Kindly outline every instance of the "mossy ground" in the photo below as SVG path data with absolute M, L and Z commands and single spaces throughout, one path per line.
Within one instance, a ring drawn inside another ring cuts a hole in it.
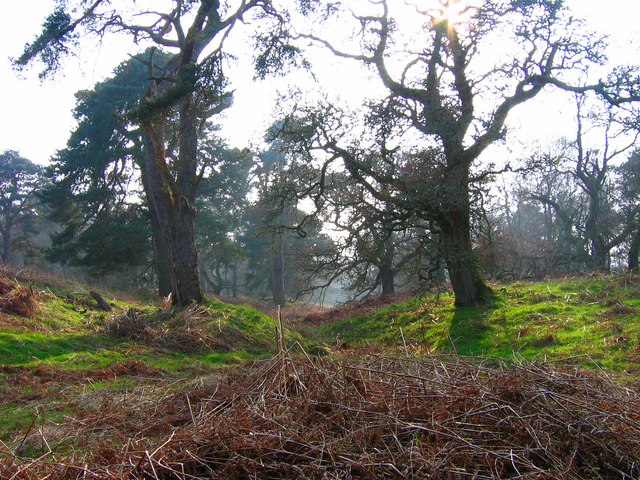
M 248 307 L 230 305 L 211 298 L 201 305 L 184 308 L 164 307 L 150 303 L 104 295 L 114 310 L 110 312 L 101 311 L 87 293 L 89 288 L 74 284 L 57 283 L 54 289 L 44 281 L 31 283 L 36 294 L 37 307 L 32 315 L 22 316 L 0 311 L 0 440 L 16 439 L 35 419 L 42 424 L 52 425 L 87 407 L 87 402 L 118 396 L 129 390 L 150 385 L 158 381 L 174 385 L 206 375 L 217 368 L 255 359 L 268 358 L 277 352 L 276 320 Z M 303 339 L 299 334 L 288 328 L 285 333 L 287 346 Z M 121 365 L 143 365 L 130 371 Z M 24 279 L 17 279 L 20 285 L 26 284 Z
M 455 353 L 463 355 L 512 358 L 514 354 L 527 358 L 565 359 L 570 356 L 586 365 L 611 371 L 635 374 L 640 373 L 640 277 L 594 275 L 589 277 L 538 282 L 520 282 L 494 287 L 495 296 L 487 304 L 471 307 L 455 308 L 451 294 L 442 294 L 417 297 L 382 308 L 372 313 L 317 327 L 314 332 L 318 337 L 329 343 L 345 342 L 360 345 L 371 343 L 413 348 L 420 351 Z

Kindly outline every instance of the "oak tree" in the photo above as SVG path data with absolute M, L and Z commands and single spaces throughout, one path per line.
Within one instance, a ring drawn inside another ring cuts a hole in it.
M 471 232 L 470 186 L 474 181 L 472 169 L 489 146 L 505 138 L 507 120 L 513 109 L 539 96 L 547 87 L 580 93 L 594 92 L 615 106 L 640 100 L 636 68 L 616 68 L 605 78 L 589 82 L 591 67 L 606 63 L 604 39 L 588 31 L 583 23 L 572 16 L 562 0 L 484 0 L 470 3 L 447 0 L 432 1 L 433 9 L 423 2 L 391 2 L 387 0 L 373 0 L 333 9 L 346 26 L 340 39 L 327 38 L 322 26 L 299 37 L 331 50 L 336 56 L 361 63 L 378 77 L 388 92 L 388 98 L 376 105 L 378 122 L 395 134 L 395 144 L 412 144 L 439 150 L 439 158 L 424 157 L 426 162 L 401 165 L 397 162 L 396 147 L 392 144 L 382 151 L 387 166 L 383 172 L 372 169 L 365 155 L 332 131 L 318 113 L 304 128 L 315 128 L 315 138 L 309 137 L 309 147 L 324 151 L 329 162 L 341 161 L 348 172 L 362 183 L 372 195 L 384 201 L 394 200 L 399 209 L 414 209 L 417 215 L 435 222 L 439 231 L 441 252 L 445 259 L 457 306 L 480 302 L 490 291 L 482 276 L 474 254 Z M 415 186 L 427 184 L 437 186 L 435 192 L 416 189 L 409 203 L 402 177 L 408 167 L 423 177 L 414 181 Z

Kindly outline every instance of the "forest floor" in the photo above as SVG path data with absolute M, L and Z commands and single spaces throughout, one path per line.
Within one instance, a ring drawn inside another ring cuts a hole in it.
M 480 307 L 456 309 L 449 293 L 374 298 L 346 306 L 310 312 L 299 306 L 285 309 L 284 351 L 278 344 L 277 319 L 253 308 L 212 299 L 203 305 L 177 310 L 147 299 L 100 291 L 112 310 L 101 310 L 85 285 L 28 272 L 0 271 L 0 479 L 119 479 L 292 478 L 593 479 L 640 479 L 640 276 L 603 275 L 494 286 L 495 298 Z M 253 304 L 270 314 L 270 306 Z

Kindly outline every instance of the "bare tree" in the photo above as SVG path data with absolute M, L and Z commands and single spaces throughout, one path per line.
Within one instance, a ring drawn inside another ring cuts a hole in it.
M 546 166 L 546 172 L 536 188 L 525 193 L 530 198 L 553 210 L 565 227 L 565 240 L 570 239 L 572 231 L 579 232 L 582 238 L 585 266 L 588 270 L 605 271 L 610 270 L 610 252 L 624 242 L 633 229 L 633 223 L 625 222 L 616 195 L 614 181 L 614 162 L 616 158 L 627 152 L 635 145 L 638 135 L 627 128 L 627 118 L 620 118 L 608 104 L 586 111 L 586 96 L 576 97 L 576 136 L 574 141 L 561 141 L 556 155 L 546 155 L 543 162 Z M 572 185 L 579 190 L 561 198 L 568 185 Z
M 432 158 L 424 157 L 426 163 L 412 166 L 417 173 L 432 176 L 418 180 L 438 187 L 428 194 L 416 195 L 409 201 L 400 195 L 402 169 L 376 171 L 358 151 L 342 141 L 329 125 L 321 125 L 321 115 L 316 115 L 316 137 L 308 141 L 310 148 L 326 152 L 330 163 L 340 159 L 352 176 L 363 184 L 372 195 L 384 201 L 392 200 L 419 211 L 418 215 L 433 221 L 439 229 L 441 251 L 445 259 L 458 306 L 482 301 L 490 291 L 482 277 L 473 252 L 470 216 L 471 212 L 470 185 L 474 180 L 471 169 L 488 146 L 505 138 L 506 120 L 515 107 L 536 98 L 547 85 L 578 93 L 595 92 L 614 105 L 640 100 L 634 68 L 617 69 L 606 79 L 592 84 L 575 81 L 581 73 L 585 79 L 590 66 L 604 64 L 604 39 L 585 31 L 584 24 L 571 16 L 561 0 L 539 0 L 535 1 L 483 0 L 478 7 L 442 0 L 439 8 L 428 9 L 417 3 L 374 0 L 357 4 L 365 13 L 346 13 L 342 21 L 354 20 L 354 40 L 344 37 L 340 44 L 315 33 L 302 34 L 302 38 L 324 46 L 337 56 L 360 62 L 373 70 L 389 92 L 389 97 L 378 108 L 378 118 L 386 118 L 384 125 L 410 141 L 440 149 L 441 156 L 435 164 Z M 415 11 L 411 19 L 424 18 L 421 27 L 411 30 L 394 11 L 408 5 Z M 384 162 L 395 162 L 393 147 L 383 145 Z M 390 193 L 389 182 L 395 182 L 395 194 Z
M 618 172 L 620 176 L 618 191 L 630 236 L 630 240 L 628 248 L 628 257 L 627 262 L 629 271 L 637 273 L 640 269 L 640 264 L 639 260 L 640 252 L 640 150 L 636 149 L 631 154 L 625 163 L 618 168 Z

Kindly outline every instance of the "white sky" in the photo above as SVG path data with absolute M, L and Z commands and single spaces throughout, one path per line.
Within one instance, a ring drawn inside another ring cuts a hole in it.
M 21 77 L 12 69 L 8 56 L 19 56 L 25 43 L 31 41 L 54 4 L 54 0 L 30 0 L 23 2 L 11 2 L 4 0 L 0 41 L 0 84 L 2 88 L 0 124 L 0 152 L 10 149 L 18 150 L 23 156 L 44 165 L 58 148 L 63 148 L 74 123 L 71 113 L 75 103 L 74 93 L 81 89 L 87 89 L 110 74 L 112 70 L 124 57 L 130 43 L 129 38 L 122 38 L 116 46 L 112 36 L 108 46 L 83 45 L 79 56 L 70 58 L 62 69 L 53 79 L 42 82 L 38 79 L 36 70 L 25 72 Z M 610 51 L 611 61 L 623 63 L 640 63 L 640 51 L 630 48 L 629 40 L 634 38 L 640 41 L 640 2 L 636 0 L 567 0 L 577 15 L 587 18 L 593 28 L 616 39 L 616 48 Z M 233 145 L 242 146 L 252 139 L 261 137 L 268 122 L 268 112 L 275 96 L 274 85 L 284 85 L 282 81 L 270 82 L 268 86 L 249 85 L 249 76 L 237 87 L 235 104 L 230 111 L 225 131 Z M 552 99 L 542 102 L 530 102 L 516 111 L 509 123 L 515 130 L 523 126 L 519 139 L 540 139 L 542 143 L 561 134 L 572 135 L 573 110 L 566 112 Z M 344 67 L 339 71 L 331 73 L 340 79 L 342 96 L 356 95 L 369 88 L 356 82 L 344 82 Z

